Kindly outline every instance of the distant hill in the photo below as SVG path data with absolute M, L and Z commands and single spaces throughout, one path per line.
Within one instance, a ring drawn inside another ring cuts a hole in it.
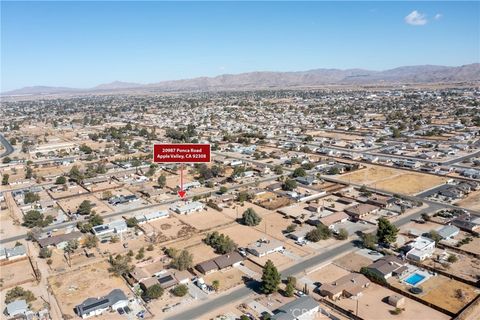
M 374 71 L 358 69 L 349 69 L 345 70 L 335 69 L 318 69 L 296 72 L 252 72 L 232 75 L 226 74 L 213 77 L 202 77 L 190 79 L 159 82 L 145 85 L 118 81 L 107 84 L 102 84 L 90 89 L 80 89 L 60 87 L 47 87 L 43 86 L 27 87 L 2 93 L 2 95 L 25 95 L 75 93 L 93 93 L 103 91 L 119 92 L 132 90 L 139 91 L 186 91 L 193 90 L 197 91 L 220 90 L 251 89 L 279 88 L 312 87 L 326 85 L 358 85 L 381 84 L 415 84 L 461 82 L 480 81 L 480 62 L 456 67 L 439 66 L 431 65 L 408 66 L 382 71 Z

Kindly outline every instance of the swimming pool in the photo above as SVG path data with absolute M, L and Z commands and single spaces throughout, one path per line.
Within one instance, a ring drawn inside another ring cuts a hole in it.
M 422 281 L 422 280 L 426 277 L 422 275 L 417 273 L 415 273 L 413 274 L 404 280 L 407 283 L 413 286 L 414 286 L 418 283 Z

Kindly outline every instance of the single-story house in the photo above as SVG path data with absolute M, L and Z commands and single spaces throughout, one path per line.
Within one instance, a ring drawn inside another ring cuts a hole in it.
M 13 317 L 21 315 L 25 315 L 29 309 L 28 305 L 26 301 L 27 300 L 16 300 L 6 305 L 6 310 L 5 308 L 6 313 L 9 317 Z
M 299 298 L 288 303 L 280 307 L 273 312 L 272 320 L 297 320 L 315 319 L 318 312 L 319 312 L 320 306 L 317 301 L 311 297 L 307 295 Z
M 344 212 L 337 212 L 324 217 L 323 217 L 319 219 L 319 222 L 324 225 L 331 229 L 334 227 L 334 224 L 344 222 L 348 220 L 349 216 Z
M 184 214 L 186 215 L 194 212 L 198 212 L 204 209 L 205 205 L 202 203 L 198 201 L 193 201 L 186 203 L 182 202 L 178 202 L 173 205 L 170 209 L 175 212 L 179 214 Z
M 442 238 L 443 239 L 447 240 L 452 238 L 459 234 L 460 230 L 458 227 L 451 225 L 447 225 L 438 230 L 438 233 Z
M 128 298 L 121 289 L 115 289 L 105 296 L 97 298 L 89 298 L 79 305 L 75 306 L 75 311 L 77 315 L 85 319 L 90 317 L 99 315 L 106 311 L 110 309 L 113 310 L 124 307 L 128 305 Z
M 218 270 L 223 270 L 235 266 L 239 265 L 245 258 L 236 251 L 234 251 L 203 262 L 196 265 L 195 268 L 199 271 L 204 274 L 208 274 L 214 272 Z
M 366 267 L 371 271 L 376 274 L 380 277 L 384 279 L 388 279 L 392 276 L 396 276 L 396 275 L 400 276 L 408 270 L 406 265 L 407 263 L 396 257 L 392 255 L 388 255 L 377 260 L 371 264 Z
M 346 208 L 344 211 L 353 218 L 357 220 L 363 218 L 368 215 L 379 211 L 379 207 L 369 204 L 356 204 L 356 205 Z
M 82 237 L 83 235 L 82 233 L 78 231 L 74 231 L 74 232 L 58 235 L 50 237 L 46 237 L 41 239 L 38 239 L 37 241 L 41 248 L 52 246 L 54 246 L 58 248 L 58 249 L 62 249 L 66 246 L 69 241 L 75 240 L 79 241 Z
M 139 284 L 140 284 L 140 288 L 144 291 L 148 290 L 152 286 L 160 284 L 159 280 L 155 277 L 149 277 L 147 278 L 142 280 Z
M 331 283 L 327 283 L 323 284 L 319 287 L 319 291 L 323 296 L 327 296 L 334 301 L 343 296 L 347 297 L 357 297 L 361 295 L 362 291 L 370 285 L 370 280 L 363 275 L 359 273 L 351 273 L 342 277 Z
M 283 243 L 277 240 L 273 239 L 268 240 L 262 239 L 261 239 L 247 246 L 247 251 L 254 255 L 258 257 L 262 257 L 271 253 L 272 253 L 284 250 Z

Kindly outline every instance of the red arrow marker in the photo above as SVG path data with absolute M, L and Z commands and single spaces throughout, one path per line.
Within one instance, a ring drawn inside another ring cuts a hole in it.
M 179 198 L 184 198 L 186 194 L 186 191 L 183 190 L 183 165 L 180 170 L 181 174 L 181 177 L 180 190 L 178 191 L 178 195 L 181 197 Z

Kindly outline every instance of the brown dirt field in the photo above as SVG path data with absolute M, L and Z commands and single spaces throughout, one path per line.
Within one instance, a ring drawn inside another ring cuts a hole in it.
M 154 231 L 159 232 L 170 240 L 178 238 L 179 234 L 183 227 L 188 226 L 177 218 L 176 214 L 175 216 L 171 216 L 167 218 L 163 218 L 155 221 L 146 223 L 141 226 L 144 228 L 147 234 Z
M 458 205 L 465 208 L 475 210 L 480 210 L 480 190 L 472 192 L 468 196 L 468 197 L 456 203 Z
M 233 220 L 224 215 L 223 213 L 211 208 L 207 208 L 207 210 L 203 210 L 199 212 L 195 212 L 191 214 L 187 215 L 180 215 L 176 214 L 176 218 L 177 218 L 184 223 L 189 225 L 199 230 L 206 230 L 223 225 L 227 224 L 232 222 Z
M 35 276 L 32 268 L 30 263 L 28 259 L 23 259 L 25 260 L 20 260 L 13 263 L 8 264 L 0 266 L 0 271 L 1 287 L 3 291 L 5 287 L 6 288 L 10 288 L 22 283 L 26 282 L 30 282 L 35 280 Z
M 344 174 L 338 177 L 347 182 L 369 185 L 368 186 L 380 189 L 384 189 L 391 192 L 395 192 L 407 194 L 414 194 L 441 184 L 446 182 L 448 178 L 419 173 L 405 173 L 405 171 L 392 168 L 377 166 L 367 166 L 367 168 L 358 170 L 352 173 Z
M 59 206 L 67 212 L 69 209 L 72 213 L 76 211 L 81 203 L 85 200 L 87 200 L 96 205 L 91 210 L 101 215 L 106 214 L 114 212 L 108 205 L 93 195 L 82 195 L 71 199 L 67 199 L 58 201 Z
M 462 245 L 460 248 L 461 249 L 465 251 L 477 254 L 480 254 L 480 238 L 476 238 L 474 237 L 472 241 L 470 243 Z M 463 239 L 464 237 L 457 238 L 456 236 L 456 239 Z
M 277 268 L 282 269 L 294 261 L 290 258 L 278 252 L 273 252 L 275 253 L 272 253 L 262 257 L 258 257 L 251 255 L 248 257 L 253 261 L 254 261 L 260 265 L 264 266 L 268 260 L 271 260 Z
M 317 281 L 321 283 L 321 284 L 326 283 L 330 283 L 350 273 L 348 271 L 333 264 L 329 264 L 313 272 L 308 274 L 308 278 L 312 280 L 313 281 Z
M 339 179 L 350 182 L 362 184 L 366 184 L 393 177 L 398 175 L 403 172 L 395 169 L 378 166 L 369 166 L 364 169 L 357 170 L 351 173 L 344 174 L 338 177 Z
M 218 280 L 220 284 L 219 291 L 224 291 L 234 287 L 244 282 L 243 281 L 242 278 L 245 274 L 238 269 L 234 268 L 229 269 L 224 271 L 218 271 L 208 275 L 204 276 L 205 283 L 211 284 L 214 280 Z
M 448 179 L 444 177 L 440 177 L 431 175 L 415 173 L 409 173 L 407 174 L 403 174 L 390 179 L 374 183 L 375 184 L 370 183 L 369 186 L 374 188 L 383 189 L 395 193 L 400 193 L 405 194 L 412 195 L 431 188 L 445 183 Z
M 176 243 L 168 247 L 173 247 L 179 250 L 187 249 L 193 256 L 193 261 L 194 265 L 207 260 L 214 258 L 218 256 L 211 247 L 202 242 L 200 242 L 192 246 L 185 247 Z
M 90 265 L 82 268 L 54 276 L 48 279 L 54 294 L 58 301 L 63 313 L 76 318 L 73 309 L 76 305 L 82 302 L 89 297 L 97 297 L 107 294 L 112 290 L 117 288 L 122 290 L 128 296 L 132 295 L 130 291 L 123 280 L 121 278 L 110 275 L 108 271 L 108 263 L 104 261 L 99 263 Z
M 271 201 L 264 201 L 259 203 L 259 205 L 267 209 L 271 210 L 275 210 L 282 207 L 290 205 L 292 203 L 293 203 L 290 199 L 281 197 L 278 198 Z
M 366 266 L 372 263 L 372 260 L 369 259 L 361 255 L 359 255 L 355 253 L 350 253 L 333 261 L 335 264 L 349 270 L 359 272 L 361 268 L 362 267 Z
M 364 290 L 362 295 L 358 300 L 358 316 L 364 319 L 381 320 L 391 319 L 410 320 L 418 320 L 433 319 L 437 320 L 450 319 L 450 317 L 413 300 L 406 298 L 405 311 L 398 315 L 393 315 L 389 312 L 395 308 L 381 300 L 396 293 L 371 282 L 370 287 Z M 357 300 L 345 298 L 335 302 L 335 303 L 348 310 L 355 312 L 356 308 Z

